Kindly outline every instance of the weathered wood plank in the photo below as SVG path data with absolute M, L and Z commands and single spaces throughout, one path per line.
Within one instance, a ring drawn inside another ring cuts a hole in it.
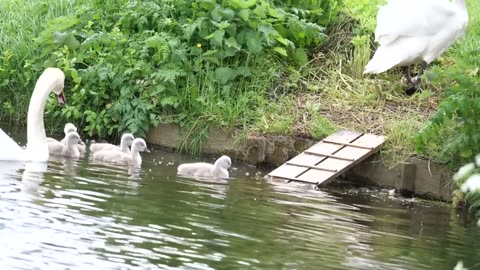
M 378 151 L 385 140 L 385 136 L 379 136 L 371 134 L 363 134 L 358 132 L 346 131 L 340 131 L 329 136 L 322 141 L 316 144 L 270 173 L 269 176 L 314 184 L 318 185 L 329 181 L 342 174 L 372 154 Z

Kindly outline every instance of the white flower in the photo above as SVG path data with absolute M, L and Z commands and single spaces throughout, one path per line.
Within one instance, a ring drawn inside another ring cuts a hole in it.
M 461 187 L 461 191 L 464 192 L 471 191 L 469 192 L 480 191 L 480 174 L 475 174 L 471 176 L 467 179 L 467 180 Z
M 473 163 L 468 163 L 460 168 L 457 173 L 454 174 L 453 179 L 453 180 L 457 181 L 461 179 L 469 173 L 475 169 L 475 164 Z

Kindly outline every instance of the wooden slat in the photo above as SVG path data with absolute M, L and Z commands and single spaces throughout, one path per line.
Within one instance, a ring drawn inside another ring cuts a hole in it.
M 325 140 L 321 140 L 325 143 L 335 144 L 345 146 L 350 146 L 358 148 L 369 149 L 370 149 L 370 150 L 374 148 L 375 147 L 365 146 L 359 145 L 351 143 L 344 143 L 332 141 L 327 140 L 323 139 Z
M 306 168 L 312 169 L 325 171 L 332 172 L 337 172 L 337 170 L 328 169 L 319 167 L 312 166 L 300 164 L 288 162 L 284 164 L 288 165 L 295 166 Z
M 339 156 L 327 154 L 324 154 L 313 152 L 307 150 L 303 152 L 306 154 L 314 155 L 318 156 L 325 157 L 327 157 L 335 159 L 348 161 L 352 162 L 356 159 L 347 158 Z
M 269 176 L 314 184 L 318 185 L 322 183 L 325 183 L 343 173 L 369 156 L 379 150 L 385 139 L 384 136 L 379 136 L 371 134 L 364 134 L 356 132 L 346 131 L 340 131 L 329 136 L 322 141 L 316 144 L 270 173 Z

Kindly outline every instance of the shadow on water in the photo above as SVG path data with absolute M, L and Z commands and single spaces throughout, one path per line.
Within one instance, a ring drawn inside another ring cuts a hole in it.
M 52 157 L 45 168 L 22 163 L 0 162 L 0 269 L 452 269 L 458 260 L 463 260 L 467 268 L 478 263 L 480 229 L 466 222 L 446 204 L 401 198 L 379 189 L 334 185 L 318 190 L 306 185 L 269 182 L 261 178 L 267 172 L 234 161 L 230 180 L 194 179 L 175 175 L 179 163 L 199 160 L 213 162 L 216 157 L 197 158 L 156 150 L 142 156 L 144 161 L 141 170 L 94 162 L 87 156 L 76 160 Z

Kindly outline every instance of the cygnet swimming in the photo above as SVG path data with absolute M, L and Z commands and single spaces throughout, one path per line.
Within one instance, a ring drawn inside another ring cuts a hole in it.
M 123 134 L 120 142 L 120 146 L 108 143 L 95 143 L 90 145 L 90 151 L 93 153 L 106 150 L 115 150 L 123 152 L 128 154 L 130 153 L 130 149 L 129 148 L 134 140 L 134 138 L 133 134 L 129 133 L 124 133 L 126 134 Z
M 178 174 L 195 176 L 200 177 L 226 178 L 228 178 L 229 174 L 228 170 L 231 165 L 231 161 L 230 157 L 224 155 L 217 159 L 214 164 L 206 163 L 202 162 L 192 163 L 187 163 L 179 165 L 177 169 Z
M 140 166 L 142 162 L 141 156 L 139 152 L 150 152 L 147 147 L 146 142 L 141 138 L 137 138 L 132 141 L 131 147 L 131 153 L 126 153 L 117 149 L 109 149 L 100 151 L 93 153 L 93 158 L 96 160 L 100 160 L 112 163 L 120 164 L 125 165 L 129 165 Z
M 68 133 L 66 137 L 66 143 L 56 142 L 53 141 L 48 143 L 49 154 L 52 155 L 77 158 L 80 157 L 80 152 L 78 148 L 76 146 L 81 142 L 80 137 L 78 133 L 74 131 L 69 133 Z
M 53 138 L 49 137 L 47 137 L 47 144 L 54 143 L 55 146 L 56 144 L 57 143 L 61 143 L 65 145 L 66 145 L 66 141 L 67 135 L 71 132 L 77 132 L 77 129 L 75 125 L 71 123 L 67 123 L 64 128 L 64 132 L 65 136 L 61 141 L 59 141 Z M 75 144 L 75 147 L 77 147 L 80 153 L 81 154 L 85 153 L 86 148 L 83 142 L 81 141 L 77 144 Z

